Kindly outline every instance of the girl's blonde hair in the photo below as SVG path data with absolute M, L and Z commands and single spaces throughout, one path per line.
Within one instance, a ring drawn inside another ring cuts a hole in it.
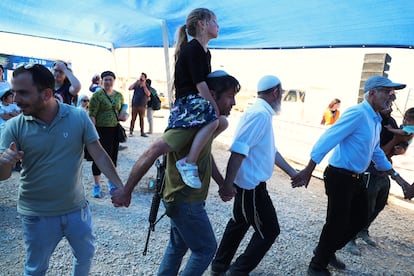
M 191 37 L 196 37 L 198 33 L 198 23 L 200 20 L 204 21 L 208 21 L 215 15 L 211 10 L 204 8 L 198 8 L 191 11 L 186 20 L 186 24 L 181 26 L 177 31 L 178 35 L 175 47 L 175 52 L 174 57 L 176 62 L 182 47 L 188 43 L 188 39 L 187 32 Z

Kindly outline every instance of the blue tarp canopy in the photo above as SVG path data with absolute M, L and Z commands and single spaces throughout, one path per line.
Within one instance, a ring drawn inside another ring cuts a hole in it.
M 268 48 L 275 49 L 341 47 L 391 47 L 412 48 L 414 44 L 414 1 L 410 0 L 295 0 L 257 0 L 253 1 L 227 0 L 192 1 L 142 0 L 89 0 L 85 1 L 63 0 L 56 1 L 42 0 L 1 0 L 0 5 L 0 31 L 94 45 L 109 49 L 139 47 L 155 47 L 172 46 L 176 29 L 185 22 L 186 17 L 191 10 L 198 7 L 207 7 L 216 13 L 220 27 L 219 38 L 211 41 L 209 47 L 214 48 L 241 49 Z M 163 36 L 163 23 L 167 34 Z M 164 43 L 163 39 L 168 37 L 168 42 Z

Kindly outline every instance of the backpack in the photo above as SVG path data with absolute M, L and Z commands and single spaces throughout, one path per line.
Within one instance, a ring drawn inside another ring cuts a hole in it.
M 151 91 L 150 100 L 150 105 L 153 110 L 160 110 L 161 106 L 161 101 L 159 97 L 158 96 L 155 91 Z

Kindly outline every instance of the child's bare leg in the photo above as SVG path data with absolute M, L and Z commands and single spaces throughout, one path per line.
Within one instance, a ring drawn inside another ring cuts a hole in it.
M 196 134 L 192 143 L 191 149 L 190 150 L 186 158 L 186 162 L 189 163 L 195 164 L 203 148 L 207 143 L 209 139 L 217 129 L 219 125 L 219 120 L 216 120 L 202 127 Z
M 219 124 L 216 130 L 213 134 L 214 138 L 216 137 L 224 131 L 226 130 L 229 124 L 226 116 L 222 115 L 218 118 Z

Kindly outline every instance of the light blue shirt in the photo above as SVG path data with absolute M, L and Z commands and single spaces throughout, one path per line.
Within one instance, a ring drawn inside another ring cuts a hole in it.
M 405 125 L 403 127 L 402 125 L 402 129 L 408 134 L 410 134 L 414 133 L 414 125 Z M 409 146 L 412 142 L 412 139 L 411 139 L 407 142 L 408 144 Z
M 237 127 L 234 140 L 230 148 L 230 152 L 235 152 L 245 156 L 234 182 L 241 188 L 249 190 L 254 189 L 260 182 L 267 181 L 272 175 L 274 169 L 275 159 L 277 149 L 275 145 L 274 135 L 272 125 L 272 117 L 275 113 L 271 106 L 267 102 L 262 99 L 258 98 L 255 104 L 250 107 L 242 116 Z
M 368 167 L 371 160 L 375 163 L 375 167 L 380 171 L 386 171 L 392 169 L 392 165 L 388 160 L 380 147 L 381 117 L 378 113 L 376 113 L 368 102 L 365 101 L 348 109 L 342 115 L 319 139 L 314 146 L 311 153 L 311 158 L 315 163 L 320 163 L 327 153 L 334 148 L 333 153 L 329 160 L 329 164 L 335 167 L 346 169 L 358 173 L 364 172 Z

